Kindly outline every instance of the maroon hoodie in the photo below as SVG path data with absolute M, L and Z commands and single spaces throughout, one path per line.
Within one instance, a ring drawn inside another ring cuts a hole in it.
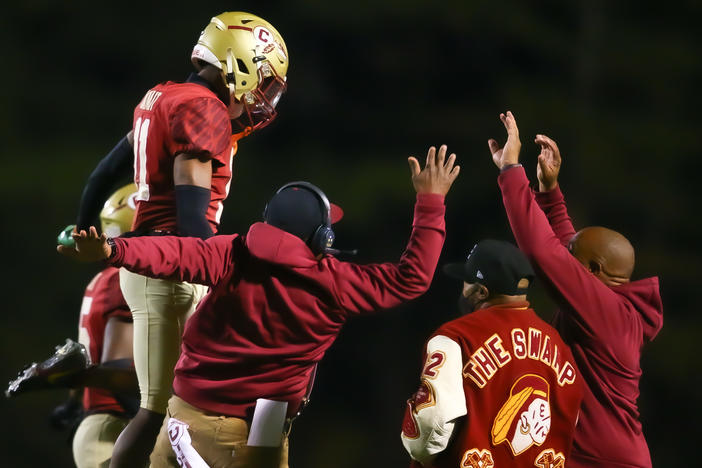
M 662 306 L 657 278 L 649 278 L 609 288 L 593 275 L 568 252 L 567 243 L 575 233 L 560 189 L 533 194 L 523 168 L 518 166 L 504 171 L 498 179 L 510 224 L 519 247 L 530 259 L 540 277 L 560 307 L 554 319 L 554 326 L 571 349 L 586 386 L 569 467 L 651 467 L 650 454 L 643 434 L 636 402 L 639 395 L 640 359 L 642 346 L 652 340 L 662 327 Z
M 424 293 L 430 285 L 445 238 L 443 195 L 419 194 L 415 206 L 413 228 L 407 246 L 398 263 L 360 265 L 340 261 L 330 255 L 318 260 L 301 239 L 268 224 L 258 223 L 251 226 L 247 236 L 219 235 L 204 241 L 196 238 L 162 237 L 116 239 L 117 253 L 111 263 L 150 277 L 168 278 L 208 285 L 211 289 L 185 327 L 181 356 L 175 368 L 174 390 L 177 395 L 193 406 L 217 414 L 247 418 L 258 397 L 289 402 L 289 412 L 293 413 L 307 391 L 315 367 L 336 338 L 346 320 L 353 316 L 399 305 Z

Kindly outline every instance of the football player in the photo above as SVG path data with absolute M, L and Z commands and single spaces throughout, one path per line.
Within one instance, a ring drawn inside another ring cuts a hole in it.
M 86 288 L 80 312 L 78 339 L 80 344 L 69 340 L 50 358 L 40 364 L 34 364 L 25 370 L 22 376 L 10 384 L 6 394 L 11 396 L 28 391 L 46 388 L 72 387 L 69 400 L 55 409 L 52 415 L 52 423 L 60 427 L 79 417 L 81 412 L 85 414 L 73 437 L 73 457 L 78 468 L 97 468 L 106 466 L 110 462 L 114 444 L 121 432 L 138 409 L 138 386 L 132 358 L 132 315 L 119 289 L 119 268 L 108 266 L 94 277 Z M 135 185 L 131 184 L 116 191 L 106 202 L 100 216 L 102 231 L 117 236 L 130 229 L 135 211 L 134 199 L 136 195 Z
M 232 161 L 240 138 L 270 123 L 276 116 L 276 104 L 286 88 L 288 52 L 281 36 L 270 23 L 252 14 L 240 12 L 229 12 L 213 17 L 202 33 L 190 56 L 196 71 L 183 83 L 165 82 L 148 90 L 134 111 L 133 128 L 98 165 L 89 178 L 83 192 L 77 222 L 77 233 L 86 230 L 91 224 L 103 196 L 120 176 L 132 173 L 137 187 L 134 235 L 147 236 L 174 235 L 206 239 L 216 233 L 232 177 Z M 124 271 L 120 275 L 120 286 L 134 318 L 135 363 L 141 394 L 141 408 L 119 439 L 115 448 L 112 466 L 139 466 L 146 463 L 165 413 L 173 378 L 173 369 L 178 357 L 184 323 L 206 291 L 205 287 L 177 281 L 157 280 Z

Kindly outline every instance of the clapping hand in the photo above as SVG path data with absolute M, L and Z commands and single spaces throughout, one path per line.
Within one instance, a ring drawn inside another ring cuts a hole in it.
M 558 177 L 561 165 L 561 158 L 559 149 L 555 141 L 545 135 L 538 134 L 535 139 L 535 143 L 541 147 L 541 151 L 538 157 L 537 176 L 539 183 L 539 192 L 552 191 L 558 184 Z
M 501 148 L 495 139 L 488 139 L 488 145 L 494 162 L 498 169 L 502 169 L 507 166 L 513 165 L 519 163 L 519 155 L 521 147 L 521 143 L 519 137 L 519 131 L 514 117 L 511 111 L 507 111 L 506 114 L 500 114 L 500 119 L 503 123 L 507 132 L 508 138 L 503 148 Z

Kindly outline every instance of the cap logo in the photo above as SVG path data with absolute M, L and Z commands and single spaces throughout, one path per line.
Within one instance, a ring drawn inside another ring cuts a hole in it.
M 481 271 L 479 270 L 477 270 L 476 275 L 476 277 L 480 279 L 484 279 L 484 277 Z

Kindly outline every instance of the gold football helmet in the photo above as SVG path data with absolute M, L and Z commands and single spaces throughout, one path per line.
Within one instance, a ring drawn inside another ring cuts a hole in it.
M 191 59 L 198 72 L 202 67 L 201 62 L 208 63 L 222 70 L 225 82 L 230 92 L 230 115 L 238 115 L 243 104 L 244 111 L 232 121 L 242 126 L 241 130 L 249 132 L 262 127 L 271 122 L 276 116 L 275 108 L 286 87 L 286 75 L 288 67 L 288 53 L 282 37 L 272 25 L 260 17 L 244 12 L 226 12 L 212 18 L 210 22 L 202 32 L 199 39 L 192 52 Z M 231 107 L 238 107 L 236 112 Z
M 100 215 L 102 230 L 108 237 L 116 237 L 131 230 L 133 220 L 136 208 L 135 199 L 137 192 L 136 186 L 132 183 L 119 189 L 111 195 L 105 203 Z

